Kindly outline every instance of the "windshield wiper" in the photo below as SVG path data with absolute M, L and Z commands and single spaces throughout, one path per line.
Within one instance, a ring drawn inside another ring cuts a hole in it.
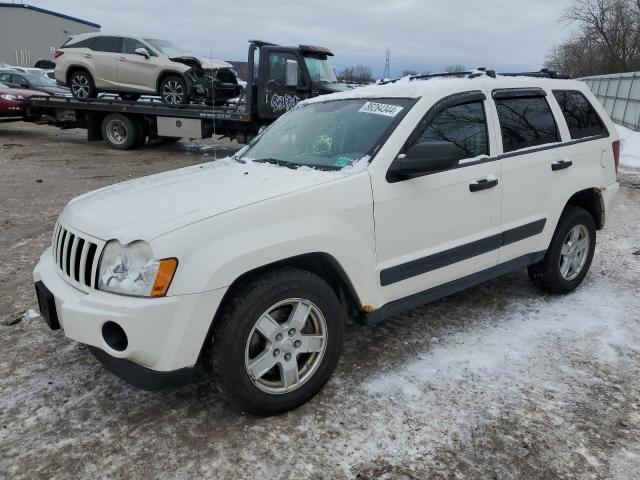
M 254 162 L 261 163 L 268 163 L 295 169 L 296 168 L 300 167 L 301 165 L 296 163 L 278 159 L 274 158 L 263 158 L 261 159 L 255 159 L 251 160 Z

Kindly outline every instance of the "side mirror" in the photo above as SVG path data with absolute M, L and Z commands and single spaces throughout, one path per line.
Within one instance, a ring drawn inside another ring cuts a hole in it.
M 298 62 L 294 60 L 287 60 L 286 65 L 286 87 L 298 87 Z
M 405 154 L 400 154 L 392 164 L 386 177 L 392 181 L 396 181 L 451 169 L 457 166 L 461 157 L 461 148 L 450 142 L 426 142 L 413 145 Z
M 20 88 L 29 89 L 30 87 L 31 86 L 27 83 L 21 83 L 20 86 Z
M 150 56 L 146 48 L 140 47 L 138 49 L 137 47 L 134 51 L 135 54 L 143 56 L 148 59 Z

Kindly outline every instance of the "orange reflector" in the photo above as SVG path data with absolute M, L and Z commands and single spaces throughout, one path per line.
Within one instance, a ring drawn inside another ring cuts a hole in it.
M 175 258 L 160 260 L 157 276 L 152 289 L 151 296 L 154 297 L 161 297 L 166 295 L 178 265 L 178 260 Z

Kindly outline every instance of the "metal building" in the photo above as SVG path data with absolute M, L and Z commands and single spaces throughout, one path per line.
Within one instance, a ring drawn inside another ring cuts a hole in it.
M 101 25 L 37 7 L 19 3 L 0 3 L 0 62 L 25 67 L 32 67 L 37 60 L 44 59 L 53 60 L 53 51 L 67 41 L 69 37 L 81 33 L 100 31 Z

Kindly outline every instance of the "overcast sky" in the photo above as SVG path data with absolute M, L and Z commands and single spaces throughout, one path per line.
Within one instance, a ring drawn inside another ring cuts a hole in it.
M 336 54 L 331 63 L 339 70 L 346 64 L 363 63 L 371 67 L 375 75 L 382 75 L 387 47 L 391 48 L 391 74 L 396 77 L 403 69 L 438 71 L 447 65 L 460 63 L 470 67 L 484 66 L 503 71 L 539 69 L 552 46 L 570 34 L 566 26 L 558 23 L 558 17 L 573 0 L 446 0 L 442 1 L 410 0 L 325 0 L 321 1 L 199 0 L 114 0 L 94 2 L 83 0 L 28 0 L 24 2 L 101 24 L 103 32 L 134 33 L 157 36 L 172 40 L 193 52 L 208 57 L 213 49 L 213 57 L 228 60 L 246 60 L 247 40 L 255 38 L 283 44 L 316 44 L 331 48 Z

